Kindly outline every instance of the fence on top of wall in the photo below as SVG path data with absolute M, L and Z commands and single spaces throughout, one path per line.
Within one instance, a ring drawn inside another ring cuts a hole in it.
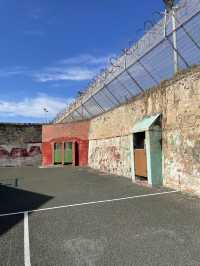
M 138 41 L 138 43 L 127 49 L 124 49 L 122 55 L 118 58 L 110 58 L 110 66 L 92 81 L 87 89 L 83 91 L 83 94 L 56 116 L 54 123 L 77 121 L 89 119 L 125 103 L 134 97 L 144 92 L 150 88 L 158 85 L 163 80 L 170 79 L 177 72 L 191 67 L 200 63 L 200 0 L 181 0 L 173 12 L 155 13 L 154 16 L 160 16 L 160 20 L 155 24 L 151 21 L 147 21 L 145 25 L 146 31 L 145 35 Z

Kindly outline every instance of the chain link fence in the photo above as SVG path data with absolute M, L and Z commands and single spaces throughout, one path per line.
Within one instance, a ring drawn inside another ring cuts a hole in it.
M 155 24 L 148 22 L 148 30 L 138 43 L 127 49 L 123 49 L 123 54 L 118 58 L 111 58 L 109 67 L 93 80 L 82 96 L 77 99 L 56 116 L 53 122 L 59 123 L 89 119 L 123 104 L 154 86 L 157 86 L 161 81 L 172 78 L 178 69 L 178 71 L 189 68 L 196 64 L 200 63 L 200 0 L 181 0 L 173 12 L 157 13 L 160 18 L 159 22 Z

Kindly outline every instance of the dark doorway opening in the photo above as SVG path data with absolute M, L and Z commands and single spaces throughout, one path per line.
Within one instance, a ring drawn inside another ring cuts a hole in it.
M 139 132 L 134 134 L 134 160 L 135 172 L 136 180 L 143 181 L 147 182 L 146 181 L 148 180 L 147 173 L 147 159 L 146 155 L 145 136 L 145 132 Z
M 75 166 L 79 166 L 79 146 L 78 142 L 76 142 L 74 143 L 75 155 Z
M 134 149 L 144 149 L 145 147 L 145 132 L 137 132 L 139 133 L 135 133 L 134 136 Z

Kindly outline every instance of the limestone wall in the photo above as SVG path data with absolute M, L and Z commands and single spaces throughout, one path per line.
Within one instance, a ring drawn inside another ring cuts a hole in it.
M 89 143 L 89 165 L 94 168 L 97 169 L 114 174 L 130 177 L 131 177 L 131 161 L 130 144 L 130 140 L 129 136 L 124 136 L 120 137 L 117 137 L 108 139 L 94 140 L 90 140 Z
M 90 126 L 89 137 L 90 141 L 89 146 L 89 166 L 108 172 L 131 177 L 130 165 L 131 155 L 131 146 L 129 141 L 132 129 L 136 121 L 143 119 L 144 117 L 159 113 L 162 113 L 162 137 L 163 159 L 163 166 L 164 184 L 171 187 L 180 188 L 186 191 L 191 191 L 200 195 L 200 68 L 195 68 L 187 72 L 177 75 L 173 80 L 162 82 L 159 87 L 151 89 L 143 95 L 134 99 L 130 102 L 91 120 Z

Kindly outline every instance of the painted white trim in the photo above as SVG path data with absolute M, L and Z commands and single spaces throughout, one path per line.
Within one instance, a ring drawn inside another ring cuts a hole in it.
M 30 250 L 29 233 L 29 229 L 28 218 L 28 214 L 29 212 L 27 211 L 25 212 L 24 213 L 24 265 L 27 266 L 31 266 L 30 257 Z
M 151 163 L 151 158 L 150 143 L 150 135 L 149 131 L 145 131 L 145 141 L 146 155 L 147 163 L 146 161 L 147 165 L 147 175 L 148 183 L 151 187 L 152 185 L 152 178 Z
M 52 165 L 55 165 L 54 154 L 55 156 L 55 149 L 54 151 L 55 147 L 55 143 L 53 141 L 51 144 L 52 151 L 51 149 L 52 155 L 52 163 L 51 161 Z
M 14 215 L 18 215 L 28 213 L 39 212 L 51 210 L 60 209 L 64 208 L 77 207 L 89 205 L 94 205 L 104 203 L 114 202 L 126 200 L 138 198 L 142 198 L 154 196 L 161 195 L 169 194 L 174 193 L 178 193 L 178 191 L 172 190 L 173 191 L 168 191 L 162 192 L 145 194 L 133 196 L 118 198 L 111 199 L 105 200 L 93 201 L 89 202 L 85 202 L 74 204 L 64 205 L 52 207 L 46 208 L 37 209 L 24 211 L 9 213 L 1 214 L 0 217 L 10 216 Z
M 134 136 L 132 133 L 130 136 L 130 147 L 131 157 L 130 155 L 131 163 L 131 178 L 133 183 L 134 183 L 136 182 L 135 173 L 134 156 L 134 142 L 133 140 Z

